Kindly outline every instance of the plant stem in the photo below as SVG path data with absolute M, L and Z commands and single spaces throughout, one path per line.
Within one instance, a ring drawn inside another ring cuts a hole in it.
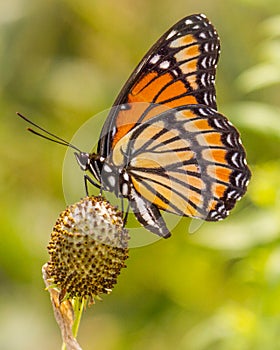
M 85 299 L 83 298 L 74 298 L 72 301 L 72 306 L 74 314 L 74 322 L 72 327 L 72 331 L 73 337 L 75 340 L 76 342 L 76 339 L 78 332 L 81 319 L 85 303 Z M 63 342 L 61 350 L 67 350 L 65 342 Z
M 72 329 L 73 335 L 76 339 L 78 332 L 80 323 L 84 307 L 85 303 L 85 298 L 75 298 L 73 302 L 74 316 L 74 323 Z

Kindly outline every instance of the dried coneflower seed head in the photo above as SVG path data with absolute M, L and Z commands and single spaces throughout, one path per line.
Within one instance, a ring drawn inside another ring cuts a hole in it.
M 60 299 L 67 297 L 71 298 L 76 297 L 82 297 L 91 300 L 103 293 L 109 294 L 116 283 L 122 267 L 125 267 L 125 261 L 128 257 L 128 244 L 129 236 L 127 230 L 123 228 L 123 220 L 120 212 L 102 197 L 86 197 L 79 202 L 69 206 L 66 210 L 61 213 L 55 224 L 48 247 L 50 258 L 47 268 L 47 271 L 51 281 L 60 291 Z

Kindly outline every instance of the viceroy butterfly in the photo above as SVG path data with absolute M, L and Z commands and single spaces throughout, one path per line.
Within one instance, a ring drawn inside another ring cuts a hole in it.
M 51 133 L 58 141 L 77 150 L 75 154 L 81 169 L 90 173 L 101 185 L 96 184 L 92 177 L 85 175 L 86 190 L 88 181 L 103 190 L 114 192 L 118 197 L 127 198 L 138 221 L 150 231 L 165 238 L 171 235 L 162 217 L 160 210 L 180 215 L 203 219 L 209 221 L 217 221 L 225 218 L 236 203 L 245 193 L 251 174 L 246 162 L 244 149 L 241 143 L 239 133 L 226 117 L 217 112 L 215 88 L 215 74 L 220 51 L 219 37 L 214 27 L 204 15 L 196 14 L 184 18 L 168 30 L 147 53 L 132 74 L 118 96 L 110 112 L 102 129 L 96 153 L 86 153 Z

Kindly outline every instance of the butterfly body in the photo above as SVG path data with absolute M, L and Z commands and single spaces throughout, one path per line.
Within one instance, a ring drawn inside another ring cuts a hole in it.
M 114 193 L 119 197 L 127 198 L 136 217 L 147 229 L 163 237 L 169 237 L 170 233 L 161 215 L 160 210 L 183 216 L 188 216 L 211 221 L 216 221 L 225 218 L 238 200 L 245 194 L 250 176 L 250 172 L 246 164 L 245 153 L 238 132 L 228 119 L 217 111 L 215 88 L 215 73 L 220 51 L 220 43 L 216 30 L 204 15 L 193 15 L 185 18 L 169 29 L 147 53 L 130 77 L 117 98 L 102 129 L 98 145 L 97 153 L 76 153 L 77 160 L 82 170 L 90 172 L 94 179 L 100 183 L 100 188 Z

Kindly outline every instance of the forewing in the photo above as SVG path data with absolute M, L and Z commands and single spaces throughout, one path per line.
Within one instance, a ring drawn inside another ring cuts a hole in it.
M 215 80 L 216 66 L 218 61 L 220 48 L 219 40 L 216 30 L 204 15 L 199 14 L 186 17 L 177 23 L 164 34 L 148 52 L 136 68 L 118 96 L 102 130 L 98 148 L 98 153 L 105 158 L 109 155 L 110 151 L 125 134 L 139 123 L 143 122 L 171 108 L 176 108 L 192 104 L 203 104 L 216 109 L 215 94 Z

